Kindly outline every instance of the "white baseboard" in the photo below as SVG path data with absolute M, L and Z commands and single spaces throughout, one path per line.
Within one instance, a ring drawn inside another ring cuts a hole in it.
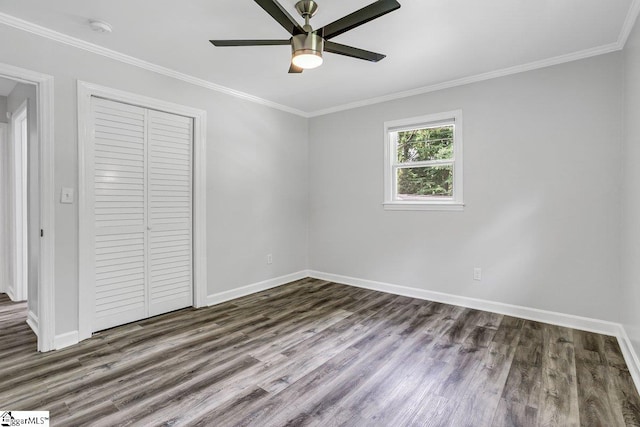
M 621 324 L 619 330 L 617 337 L 620 346 L 626 363 L 638 391 L 640 394 L 640 360 L 624 327 Z
M 308 270 L 309 277 L 399 295 L 487 311 L 570 328 L 613 336 L 617 338 L 626 363 L 638 392 L 640 393 L 640 360 L 622 324 L 601 320 L 521 306 L 473 298 L 403 286 L 317 271 Z
M 8 287 L 6 291 L 6 293 L 10 299 L 11 301 L 16 302 L 16 299 L 14 291 L 12 287 Z
M 315 271 L 308 271 L 311 277 L 373 290 L 459 306 L 501 314 L 592 332 L 615 336 L 618 334 L 621 325 L 617 323 L 583 317 L 522 306 L 508 304 L 444 293 L 386 283 Z
M 269 289 L 308 277 L 310 276 L 306 270 L 301 271 L 267 280 L 248 285 L 235 289 L 214 294 L 207 296 L 207 305 L 210 306 L 255 293 Z
M 38 316 L 34 314 L 30 309 L 28 313 L 26 322 L 35 334 L 37 337 L 39 334 L 39 327 Z
M 65 333 L 58 335 L 56 335 L 54 339 L 54 349 L 59 350 L 79 343 L 79 336 L 78 331 L 73 331 Z

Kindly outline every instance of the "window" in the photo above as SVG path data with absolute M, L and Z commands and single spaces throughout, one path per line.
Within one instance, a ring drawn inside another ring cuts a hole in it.
M 462 111 L 457 111 L 430 115 L 395 121 L 385 123 L 385 196 L 384 205 L 385 209 L 405 210 L 463 210 L 462 189 Z

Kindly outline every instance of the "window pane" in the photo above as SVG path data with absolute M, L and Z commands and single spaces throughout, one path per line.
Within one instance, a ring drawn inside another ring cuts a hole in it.
M 400 200 L 427 200 L 433 197 L 453 197 L 453 165 L 442 165 L 439 166 L 404 168 L 397 169 L 397 198 Z
M 397 159 L 398 163 L 422 161 L 453 159 L 453 139 L 454 125 L 447 125 L 438 127 L 397 132 Z

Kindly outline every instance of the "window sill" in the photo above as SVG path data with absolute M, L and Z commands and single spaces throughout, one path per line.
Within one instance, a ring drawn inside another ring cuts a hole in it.
M 459 202 L 418 202 L 405 201 L 399 202 L 385 202 L 383 205 L 385 210 L 395 210 L 418 211 L 464 211 L 464 204 Z

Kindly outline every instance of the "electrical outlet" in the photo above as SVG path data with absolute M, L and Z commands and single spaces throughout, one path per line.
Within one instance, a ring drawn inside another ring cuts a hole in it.
M 272 264 L 273 260 L 272 254 L 267 254 L 266 260 L 267 262 L 267 264 Z
M 477 281 L 480 281 L 482 277 L 482 269 L 479 267 L 474 267 L 473 274 L 473 279 Z

